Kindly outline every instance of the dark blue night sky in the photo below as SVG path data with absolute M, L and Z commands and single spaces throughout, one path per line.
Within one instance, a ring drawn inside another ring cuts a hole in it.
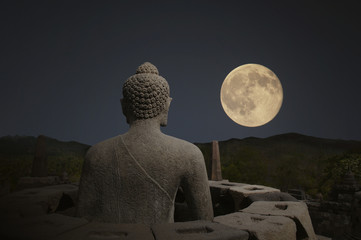
M 1 34 L 0 75 L 1 80 L 0 95 L 0 135 L 44 135 L 66 141 L 72 140 L 92 144 L 127 131 L 128 127 L 122 114 L 119 101 L 123 82 L 134 73 L 137 67 L 148 60 L 158 67 L 160 74 L 168 80 L 171 90 L 172 101 L 168 124 L 164 129 L 165 133 L 193 142 L 206 142 L 231 138 L 262 137 L 291 132 L 326 138 L 361 140 L 361 15 L 356 1 L 271 1 L 62 1 L 0 1 Z M 223 80 L 232 69 L 245 63 L 258 63 L 270 68 L 279 78 L 283 86 L 284 98 L 280 112 L 271 122 L 261 127 L 247 128 L 238 125 L 228 118 L 221 107 L 219 93 Z

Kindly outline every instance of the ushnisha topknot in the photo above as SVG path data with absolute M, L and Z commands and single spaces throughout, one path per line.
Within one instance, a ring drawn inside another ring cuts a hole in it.
M 137 74 L 145 73 L 149 73 L 159 75 L 159 73 L 158 69 L 154 65 L 149 62 L 146 62 L 144 63 L 137 68 L 136 73 Z
M 164 109 L 166 105 L 167 100 L 169 97 L 169 86 L 167 82 L 164 78 L 160 76 L 157 68 L 152 64 L 148 62 L 145 62 L 136 69 L 136 74 L 128 78 L 125 82 L 123 86 L 123 100 L 126 112 L 133 114 L 136 119 L 146 119 L 153 118 L 160 114 Z

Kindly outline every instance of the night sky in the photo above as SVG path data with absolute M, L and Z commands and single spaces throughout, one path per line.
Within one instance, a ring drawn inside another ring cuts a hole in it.
M 119 100 L 122 96 L 121 89 L 125 80 L 135 73 L 136 68 L 146 60 L 158 67 L 161 76 L 165 77 L 169 83 L 173 100 L 170 109 L 168 126 L 162 130 L 167 134 L 193 142 L 206 142 L 233 138 L 264 137 L 291 132 L 325 138 L 361 140 L 361 15 L 356 1 L 323 1 L 317 4 L 313 1 L 67 1 L 0 1 L 0 62 L 1 85 L 0 90 L 0 135 L 26 135 L 35 136 L 42 134 L 64 141 L 74 140 L 91 145 L 127 131 L 128 127 L 122 114 Z M 220 90 L 223 80 L 232 69 L 247 63 L 258 63 L 270 68 L 279 78 L 283 86 L 284 98 L 280 112 L 272 121 L 262 127 L 250 128 L 239 126 L 226 116 L 220 103 Z

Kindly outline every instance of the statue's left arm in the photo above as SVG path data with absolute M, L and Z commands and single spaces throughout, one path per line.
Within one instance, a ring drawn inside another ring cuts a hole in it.
M 87 153 L 83 165 L 82 172 L 80 180 L 78 195 L 76 212 L 76 216 L 81 217 L 88 217 L 94 214 L 96 206 L 96 198 L 97 194 L 96 187 L 96 183 L 94 173 L 94 167 L 92 163 L 96 157 L 91 148 Z

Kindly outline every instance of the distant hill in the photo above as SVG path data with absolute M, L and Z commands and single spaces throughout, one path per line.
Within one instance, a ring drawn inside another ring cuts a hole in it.
M 0 184 L 7 182 L 14 188 L 19 178 L 25 176 L 29 176 L 31 171 L 32 164 L 35 154 L 37 138 L 30 136 L 5 136 L 0 138 Z M 46 136 L 46 150 L 48 162 L 48 171 L 49 175 L 61 175 L 64 170 L 72 177 L 70 178 L 75 181 L 79 179 L 84 156 L 87 150 L 91 146 L 73 141 L 67 142 L 60 141 Z
M 345 172 L 348 165 L 352 165 L 353 171 L 357 173 L 357 176 L 361 175 L 361 141 L 353 141 L 326 139 L 319 138 L 293 133 L 289 133 L 265 138 L 259 138 L 251 137 L 243 139 L 230 139 L 226 141 L 220 141 L 219 145 L 223 177 L 231 181 L 255 184 L 263 184 L 279 188 L 286 190 L 292 188 L 301 188 L 305 190 L 310 194 L 315 194 L 318 192 L 327 193 L 330 189 L 335 181 Z M 211 173 L 211 143 L 195 143 L 201 150 L 205 158 L 209 177 Z
M 35 154 L 36 144 L 37 138 L 32 136 L 5 136 L 0 138 L 0 156 L 26 154 Z M 91 146 L 73 141 L 65 142 L 54 139 L 55 138 L 46 137 L 46 147 L 48 155 L 56 155 L 65 153 L 70 154 L 83 154 L 85 150 L 86 150 Z
M 231 181 L 272 186 L 284 190 L 292 188 L 300 188 L 311 194 L 322 193 L 327 194 L 332 186 L 349 167 L 354 171 L 356 177 L 361 177 L 361 141 L 351 141 L 316 138 L 295 133 L 288 133 L 265 138 L 250 137 L 242 139 L 231 139 L 219 142 L 223 178 Z M 0 138 L 0 183 L 9 182 L 14 186 L 20 177 L 30 175 L 31 167 L 35 152 L 37 138 L 28 136 L 6 136 Z M 46 144 L 49 174 L 56 175 L 61 175 L 63 171 L 67 172 L 73 181 L 79 180 L 85 153 L 90 146 L 77 142 L 64 142 L 46 136 Z M 195 143 L 201 150 L 204 156 L 209 177 L 211 172 L 211 143 Z

